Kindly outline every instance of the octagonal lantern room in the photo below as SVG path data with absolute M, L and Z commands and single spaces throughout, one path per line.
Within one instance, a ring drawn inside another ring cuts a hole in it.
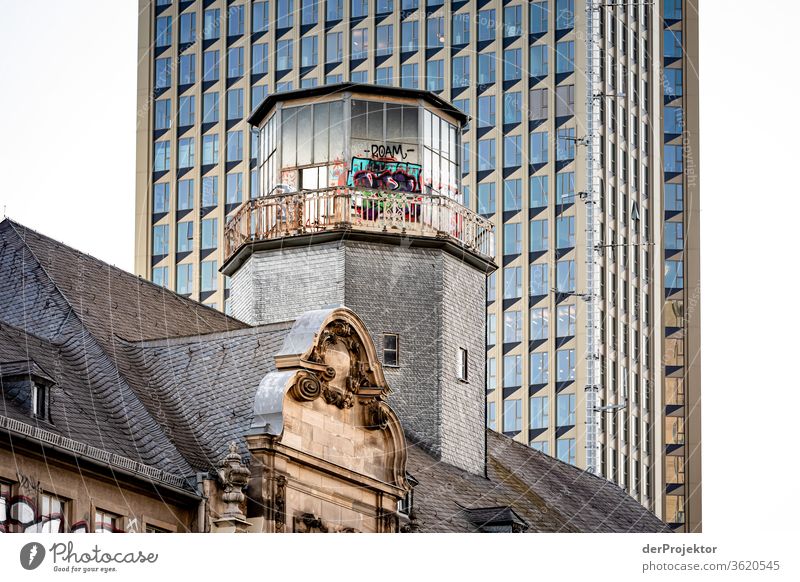
M 462 128 L 467 118 L 461 111 L 431 92 L 391 87 L 356 84 L 338 84 L 269 95 L 248 118 L 258 141 L 258 189 L 261 195 L 243 206 L 226 226 L 226 260 L 248 242 L 345 228 L 399 233 L 417 236 L 447 236 L 466 249 L 489 257 L 492 253 L 493 231 L 491 223 L 463 206 L 460 165 Z

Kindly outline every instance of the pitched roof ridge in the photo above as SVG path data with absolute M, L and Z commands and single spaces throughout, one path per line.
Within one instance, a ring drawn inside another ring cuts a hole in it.
M 20 238 L 26 247 L 36 259 L 39 265 L 73 311 L 79 315 L 53 278 L 34 250 L 27 242 L 23 233 L 19 233 L 21 228 L 25 232 L 29 231 L 42 238 L 70 251 L 78 256 L 79 260 L 88 258 L 95 263 L 114 271 L 119 275 L 138 280 L 141 284 L 145 284 L 163 292 L 170 294 L 175 298 L 191 306 L 201 306 L 216 317 L 220 317 L 234 321 L 240 324 L 247 325 L 246 323 L 200 302 L 179 294 L 167 288 L 156 284 L 149 280 L 96 257 L 90 253 L 84 252 L 66 243 L 59 241 L 25 225 L 6 217 L 2 222 L 8 222 L 11 227 Z

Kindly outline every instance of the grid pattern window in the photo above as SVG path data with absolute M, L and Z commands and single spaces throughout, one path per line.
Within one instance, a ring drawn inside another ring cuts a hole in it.
M 504 432 L 518 432 L 522 430 L 522 399 L 510 399 L 504 401 L 503 428 Z
M 455 126 L 444 119 L 424 108 L 423 119 L 423 180 L 428 176 L 425 186 L 428 193 L 451 196 L 455 197 L 458 192 L 458 184 L 457 179 L 459 175 L 458 162 L 458 152 L 460 145 Z M 404 115 L 408 108 L 403 108 Z
M 557 440 L 557 458 L 564 462 L 574 465 L 576 464 L 576 446 L 574 438 L 562 438 Z
M 39 514 L 40 530 L 43 533 L 63 533 L 65 530 L 65 524 L 67 517 L 68 501 L 57 496 L 47 493 L 41 493 L 39 499 L 39 506 L 38 510 Z
M 180 211 L 192 210 L 194 203 L 194 179 L 186 179 L 178 180 L 177 185 L 177 210 Z
M 575 394 L 559 394 L 557 398 L 557 426 L 560 427 L 575 426 L 576 422 L 575 410 L 576 396 Z
M 534 396 L 530 398 L 530 429 L 545 429 L 549 427 L 549 396 Z
M 548 352 L 532 352 L 530 355 L 530 385 L 541 385 L 549 383 L 549 367 Z
M 399 335 L 395 334 L 383 334 L 383 364 L 387 366 L 399 366 Z

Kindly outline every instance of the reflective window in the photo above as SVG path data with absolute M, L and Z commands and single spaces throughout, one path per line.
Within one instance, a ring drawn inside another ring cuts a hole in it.
M 202 179 L 201 203 L 204 208 L 209 208 L 217 206 L 218 202 L 218 176 L 204 176 Z
M 530 204 L 531 208 L 537 208 L 546 207 L 548 203 L 548 176 L 531 176 L 529 180 L 530 198 Z
M 301 5 L 301 24 L 306 25 L 312 25 L 318 23 L 318 0 L 302 0 Z
M 170 205 L 170 183 L 157 183 L 153 185 L 153 213 L 164 213 L 169 211 Z
M 494 52 L 489 52 L 487 53 L 480 53 L 478 56 L 478 83 L 482 85 L 494 83 L 495 79 L 496 57 Z
M 452 86 L 455 88 L 469 86 L 470 80 L 470 56 L 460 56 L 453 58 L 452 64 Z
M 193 208 L 194 196 L 194 179 L 182 179 L 177 182 L 178 192 L 177 208 L 179 211 L 190 210 Z
M 489 429 L 496 430 L 496 402 L 488 402 L 487 405 L 487 426 Z
M 520 355 L 506 355 L 503 359 L 503 379 L 503 388 L 514 387 L 522 386 L 522 359 Z
M 503 124 L 511 124 L 520 123 L 522 119 L 522 93 L 518 92 L 509 92 L 504 95 L 503 102 Z
M 574 27 L 574 18 L 575 14 L 574 4 L 574 0 L 556 0 L 556 30 L 570 29 Z
M 453 15 L 452 22 L 452 44 L 455 46 L 465 45 L 469 43 L 470 39 L 470 13 L 461 13 Z
M 171 73 L 172 75 L 171 60 L 170 56 L 163 58 L 159 58 L 155 60 L 154 79 L 155 89 L 171 87 Z
M 181 138 L 178 142 L 178 168 L 190 168 L 194 166 L 194 138 L 190 137 L 191 138 Z
M 180 15 L 180 43 L 183 44 L 194 43 L 196 39 L 196 13 L 192 12 L 188 12 Z
M 277 28 L 287 28 L 292 26 L 294 13 L 293 6 L 293 0 L 277 0 Z
M 401 25 L 401 52 L 413 52 L 418 50 L 419 42 L 419 22 L 415 20 L 413 21 L 404 21 Z
M 504 81 L 518 80 L 522 78 L 522 53 L 521 49 L 508 49 L 503 52 L 504 65 L 503 76 Z
M 504 181 L 504 200 L 503 209 L 507 212 L 519 211 L 522 207 L 522 183 L 520 179 L 512 179 Z
M 241 47 L 237 47 L 228 49 L 228 69 L 227 74 L 228 78 L 241 77 L 244 73 L 244 49 Z
M 575 394 L 559 394 L 557 398 L 557 427 L 573 426 L 576 424 L 575 413 Z
M 523 331 L 523 320 L 522 313 L 517 310 L 512 311 L 508 311 L 504 313 L 504 332 L 503 339 L 504 343 L 517 343 L 522 341 Z
M 530 23 L 530 33 L 543 33 L 547 31 L 549 10 L 548 12 L 548 1 L 538 1 L 536 2 L 531 2 L 529 7 Z
M 542 219 L 538 220 L 530 220 L 530 252 L 540 252 L 548 250 L 549 242 L 548 223 L 548 219 Z
M 393 25 L 388 24 L 386 25 L 381 25 L 376 27 L 376 55 L 381 56 L 392 55 L 394 43 L 393 30 Z
M 212 92 L 203 94 L 203 116 L 202 123 L 216 123 L 219 118 L 219 94 L 216 92 Z
M 318 37 L 316 35 L 308 37 L 303 37 L 301 40 L 301 66 L 304 67 L 315 66 L 318 62 Z
M 522 137 L 518 135 L 504 136 L 504 147 L 503 151 L 504 155 L 504 167 L 509 168 L 521 166 L 522 162 Z
M 682 289 L 684 285 L 683 265 L 683 261 L 675 261 L 667 260 L 665 263 L 665 287 L 669 289 Z
M 211 81 L 215 81 L 219 79 L 219 51 L 215 50 L 210 51 L 205 51 L 203 54 L 203 81 L 207 82 Z
M 496 326 L 497 320 L 495 314 L 489 314 L 487 317 L 487 345 L 491 346 L 496 344 L 496 333 L 497 335 Z
M 156 18 L 155 35 L 155 47 L 162 47 L 171 45 L 172 33 L 172 18 L 169 16 L 165 16 Z
M 575 245 L 575 216 L 562 216 L 557 218 L 556 226 L 557 244 L 557 249 L 573 248 Z
M 530 160 L 532 164 L 540 164 L 548 162 L 548 134 L 547 130 L 542 132 L 531 132 L 530 137 Z
M 496 150 L 495 141 L 492 137 L 491 139 L 478 140 L 478 171 L 490 171 L 495 169 L 496 165 Z
M 367 28 L 364 28 L 352 31 L 351 35 L 352 45 L 350 59 L 366 59 L 368 55 L 368 40 L 369 32 Z
M 517 5 L 515 6 L 508 6 L 504 8 L 503 37 L 515 37 L 520 36 L 522 29 L 521 25 L 522 21 L 522 5 Z
M 153 227 L 152 252 L 153 256 L 163 256 L 169 254 L 169 225 L 157 225 Z
M 293 65 L 293 42 L 291 39 L 277 40 L 277 70 L 281 71 L 291 69 Z
M 266 74 L 268 71 L 268 56 L 269 52 L 267 43 L 260 43 L 252 45 L 252 74 Z
M 667 183 L 665 186 L 665 209 L 668 211 L 683 211 L 683 184 Z
M 568 73 L 574 71 L 574 41 L 563 41 L 556 44 L 556 73 Z
M 195 96 L 192 96 L 179 97 L 178 124 L 181 127 L 185 127 L 193 125 L 195 121 Z
M 684 246 L 683 233 L 683 222 L 671 222 L 664 222 L 664 228 L 665 248 L 668 250 L 682 250 Z
M 228 7 L 228 13 L 227 34 L 229 37 L 234 36 L 238 36 L 244 34 L 244 16 L 245 6 L 241 5 L 237 5 Z
M 562 461 L 570 464 L 575 465 L 576 461 L 575 454 L 575 438 L 562 438 L 557 440 L 557 458 Z
M 170 99 L 155 100 L 154 117 L 154 130 L 168 129 L 171 125 L 171 103 Z
M 503 270 L 504 282 L 503 295 L 504 299 L 514 299 L 522 296 L 522 267 L 508 267 Z
M 191 263 L 183 264 L 177 264 L 176 275 L 176 293 L 184 295 L 188 295 L 192 293 L 193 271 L 193 266 Z
M 548 383 L 549 377 L 548 352 L 532 352 L 530 355 L 530 385 L 539 385 Z
M 549 333 L 549 310 L 546 308 L 532 308 L 530 311 L 530 340 L 544 340 L 548 339 Z
M 154 171 L 158 172 L 163 171 L 168 171 L 170 168 L 170 141 L 158 141 L 154 143 Z
M 191 252 L 193 247 L 193 221 L 188 221 L 186 222 L 179 222 L 177 226 L 177 252 L 182 253 L 187 252 Z
M 549 424 L 549 400 L 548 396 L 530 397 L 530 429 L 541 429 L 548 428 Z
M 532 264 L 530 267 L 530 296 L 544 296 L 549 293 L 548 284 L 548 264 Z
M 200 287 L 201 292 L 212 292 L 217 290 L 217 283 L 218 279 L 217 274 L 217 260 L 201 261 L 201 289 Z
M 269 18 L 269 2 L 263 1 L 253 2 L 252 15 L 252 26 L 253 32 L 264 32 L 268 30 Z
M 204 12 L 203 24 L 204 28 L 203 33 L 204 39 L 209 40 L 213 40 L 219 38 L 220 34 L 220 9 L 206 9 Z
M 682 32 L 678 30 L 665 29 L 663 35 L 663 53 L 665 58 L 680 58 L 682 55 Z
M 494 181 L 490 183 L 478 183 L 478 213 L 486 216 L 494 214 L 496 211 L 496 185 Z
M 519 399 L 512 399 L 504 401 L 504 409 L 503 428 L 504 432 L 517 432 L 522 430 L 522 401 Z
M 513 255 L 520 254 L 522 246 L 521 223 L 507 223 L 503 225 L 504 245 L 504 255 Z
M 575 349 L 564 349 L 557 351 L 557 381 L 561 382 L 573 380 L 575 379 Z
M 561 293 L 571 293 L 575 292 L 575 262 L 571 260 L 557 261 L 557 291 Z
M 538 77 L 546 76 L 548 73 L 548 44 L 539 44 L 530 46 L 530 72 L 531 76 Z
M 343 16 L 343 0 L 326 0 L 326 21 L 332 21 L 341 20 Z
M 495 39 L 495 30 L 497 26 L 496 17 L 496 12 L 493 8 L 488 10 L 482 10 L 478 12 L 477 22 L 478 28 L 478 41 L 487 41 Z
M 557 337 L 570 337 L 575 335 L 576 311 L 576 305 L 560 305 L 557 309 Z

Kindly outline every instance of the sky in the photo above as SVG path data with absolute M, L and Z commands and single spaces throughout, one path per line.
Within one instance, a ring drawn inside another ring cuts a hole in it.
M 796 443 L 797 377 L 793 375 L 800 324 L 793 284 L 797 281 L 797 239 L 800 228 L 800 187 L 794 171 L 800 162 L 797 57 L 800 52 L 800 37 L 795 28 L 800 19 L 800 4 L 782 0 L 764 0 L 746 10 L 723 0 L 703 0 L 700 15 L 701 130 L 700 137 L 703 369 L 704 521 L 711 532 L 741 526 L 729 509 L 735 495 L 764 491 L 746 517 L 749 530 L 787 528 L 793 520 L 780 520 L 786 499 L 795 494 L 795 455 L 786 452 L 786 443 Z M 132 270 L 134 253 L 134 165 L 135 161 L 137 4 L 135 0 L 0 0 L 0 204 L 8 217 L 120 267 Z M 746 467 L 736 475 L 735 488 L 725 487 L 732 479 L 729 467 Z M 742 294 L 759 293 L 766 301 L 759 306 Z
M 137 2 L 133 0 L 0 0 L 0 191 L 0 208 L 7 217 L 127 270 L 133 269 L 137 38 Z

